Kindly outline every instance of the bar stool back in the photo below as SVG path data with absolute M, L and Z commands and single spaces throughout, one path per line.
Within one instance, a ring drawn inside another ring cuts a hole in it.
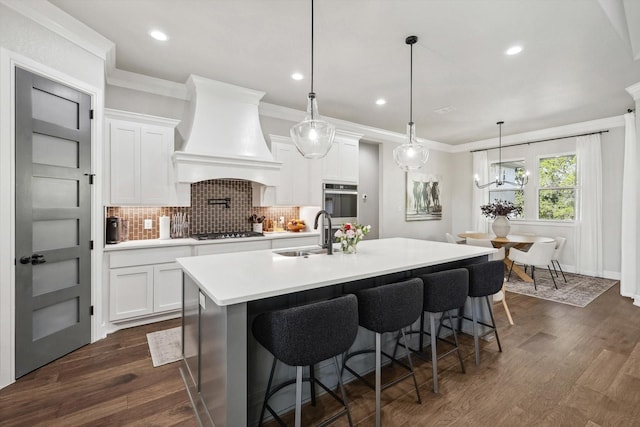
M 465 305 L 469 291 L 469 272 L 463 268 L 459 268 L 419 276 L 424 281 L 424 293 L 423 310 L 429 314 L 431 350 L 433 377 L 433 391 L 438 394 L 437 360 L 456 350 L 458 357 L 462 372 L 466 373 L 458 342 L 456 328 L 453 323 L 450 311 L 459 309 Z M 439 337 L 445 314 L 447 315 L 449 322 L 449 329 L 453 332 L 454 342 Z M 437 355 L 437 344 L 438 340 L 454 346 L 444 354 Z M 440 324 L 436 333 L 435 329 L 435 316 L 441 312 Z
M 333 299 L 260 314 L 254 320 L 252 329 L 255 339 L 275 356 L 273 362 L 259 422 L 260 426 L 267 409 L 281 425 L 287 426 L 267 403 L 272 395 L 289 385 L 296 383 L 295 427 L 301 426 L 302 382 L 309 381 L 312 387 L 317 383 L 334 398 L 344 405 L 344 409 L 319 425 L 327 425 L 343 415 L 347 415 L 350 425 L 353 425 L 338 366 L 337 355 L 346 352 L 353 343 L 357 334 L 358 326 L 358 304 L 355 295 L 347 295 Z M 335 367 L 342 399 L 315 377 L 303 378 L 302 371 L 304 366 L 310 366 L 332 357 L 334 358 Z M 287 381 L 271 389 L 274 372 L 278 360 L 296 368 L 296 379 Z
M 473 329 L 476 365 L 480 365 L 479 337 L 478 323 L 491 329 L 487 334 L 494 332 L 500 353 L 502 350 L 501 345 L 493 314 L 493 309 L 489 297 L 501 290 L 503 285 L 504 277 L 504 263 L 501 261 L 491 261 L 483 263 L 470 265 L 465 267 L 469 272 L 469 296 L 472 300 L 471 302 Z M 479 303 L 477 307 L 474 300 L 484 297 L 486 302 L 492 324 L 488 324 L 479 320 Z
M 361 326 L 375 333 L 375 350 L 362 350 L 349 353 L 343 359 L 343 369 L 346 369 L 374 390 L 376 395 L 376 427 L 381 426 L 381 391 L 411 376 L 413 380 L 418 402 L 421 404 L 421 400 L 409 350 L 405 343 L 408 359 L 408 366 L 381 350 L 381 335 L 386 332 L 398 332 L 404 337 L 404 328 L 408 327 L 418 319 L 422 311 L 423 287 L 422 280 L 415 278 L 404 281 L 363 290 L 357 292 L 359 320 Z M 375 378 L 375 385 L 373 385 L 347 365 L 347 361 L 356 355 L 375 352 L 376 365 Z M 381 354 L 408 369 L 408 373 L 384 385 L 381 384 Z

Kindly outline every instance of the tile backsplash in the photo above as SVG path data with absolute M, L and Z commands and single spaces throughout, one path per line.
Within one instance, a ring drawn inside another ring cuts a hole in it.
M 190 234 L 213 232 L 238 231 L 249 231 L 252 227 L 249 217 L 253 214 L 271 219 L 276 225 L 281 216 L 285 218 L 285 223 L 291 219 L 299 217 L 299 207 L 252 207 L 252 187 L 250 181 L 217 179 L 195 183 L 191 185 L 191 207 L 106 207 L 106 216 L 116 216 L 129 221 L 129 240 L 157 239 L 159 235 L 159 216 L 172 216 L 178 213 L 188 215 Z M 144 230 L 144 219 L 152 219 L 152 229 Z M 226 197 L 230 199 L 228 208 L 224 205 Z M 213 203 L 220 202 L 220 204 L 208 204 L 211 198 Z

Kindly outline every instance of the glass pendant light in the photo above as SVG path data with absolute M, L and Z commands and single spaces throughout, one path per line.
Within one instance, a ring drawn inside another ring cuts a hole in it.
M 303 121 L 291 127 L 290 134 L 294 142 L 296 147 L 303 157 L 311 159 L 317 159 L 322 158 L 330 151 L 335 135 L 335 127 L 331 124 L 321 119 L 318 113 L 318 109 L 316 97 L 313 88 L 314 33 L 314 1 L 311 0 L 311 89 L 308 95 L 307 108 L 307 115 Z
M 413 122 L 412 115 L 413 104 L 412 99 L 413 93 L 413 46 L 418 40 L 418 36 L 408 36 L 405 41 L 411 48 L 410 86 L 410 118 L 407 127 L 407 141 L 393 150 L 393 155 L 395 160 L 399 167 L 405 171 L 417 170 L 422 168 L 426 163 L 429 157 L 429 151 L 425 145 L 417 141 L 415 134 L 415 123 Z

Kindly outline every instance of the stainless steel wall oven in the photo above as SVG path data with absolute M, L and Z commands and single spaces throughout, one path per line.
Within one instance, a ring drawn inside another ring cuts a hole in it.
M 327 211 L 331 216 L 332 220 L 332 234 L 345 223 L 356 223 L 358 219 L 358 192 L 357 185 L 330 183 L 323 183 L 323 209 Z

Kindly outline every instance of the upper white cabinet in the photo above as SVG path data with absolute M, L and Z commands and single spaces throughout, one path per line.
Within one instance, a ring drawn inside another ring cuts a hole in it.
M 344 131 L 336 130 L 336 135 L 331 149 L 327 155 L 321 160 L 322 166 L 321 177 L 323 181 L 358 184 L 359 140 L 363 135 Z
M 253 185 L 254 206 L 297 206 L 320 205 L 321 184 L 320 179 L 320 166 L 318 161 L 304 158 L 298 151 L 290 137 L 270 135 L 271 145 L 271 151 L 274 159 L 282 163 L 279 182 L 277 186 L 269 187 L 258 185 Z
M 107 162 L 106 169 L 109 175 L 106 205 L 133 205 L 182 206 L 190 204 L 189 186 L 175 183 L 171 156 L 174 150 L 174 130 L 179 121 L 171 119 L 112 110 L 106 110 L 106 142 Z

